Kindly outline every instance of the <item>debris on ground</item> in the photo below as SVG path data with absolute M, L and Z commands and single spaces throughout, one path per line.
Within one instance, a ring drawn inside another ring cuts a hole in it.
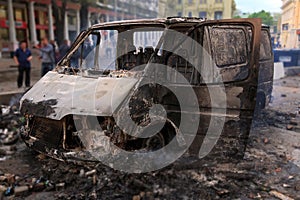
M 15 106 L 9 106 L 1 105 L 0 108 L 0 161 L 4 160 L 15 153 L 17 149 L 17 146 L 15 145 L 18 141 L 20 133 L 20 125 L 22 122 L 23 117 L 21 117 L 17 107 Z

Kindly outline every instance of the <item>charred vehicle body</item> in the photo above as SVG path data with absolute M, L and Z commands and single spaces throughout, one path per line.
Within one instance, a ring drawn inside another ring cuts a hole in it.
M 110 151 L 109 157 L 115 157 L 119 151 L 134 152 L 155 152 L 173 144 L 179 149 L 184 148 L 180 155 L 196 155 L 200 158 L 242 158 L 246 145 L 256 104 L 256 96 L 258 89 L 264 102 L 268 99 L 272 88 L 272 53 L 268 28 L 262 26 L 259 19 L 244 19 L 211 21 L 194 18 L 168 18 L 149 20 L 135 20 L 97 24 L 80 34 L 65 57 L 59 62 L 55 70 L 47 74 L 24 95 L 21 101 L 21 111 L 26 117 L 27 121 L 23 129 L 22 137 L 27 145 L 36 150 L 61 160 L 77 160 L 92 161 L 99 160 L 95 154 L 95 150 L 104 153 Z

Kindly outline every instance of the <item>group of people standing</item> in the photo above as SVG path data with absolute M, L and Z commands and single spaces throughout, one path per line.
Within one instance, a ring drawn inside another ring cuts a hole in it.
M 59 48 L 56 47 L 55 41 L 50 41 L 46 38 L 42 38 L 40 45 L 37 45 L 32 48 L 37 48 L 40 52 L 39 58 L 41 61 L 41 77 L 42 77 L 49 71 L 53 70 L 54 67 L 57 62 L 58 61 L 66 54 L 70 47 L 69 45 L 69 41 L 68 40 L 64 40 L 62 44 L 61 44 Z M 28 45 L 26 41 L 21 41 L 19 45 L 19 47 L 14 53 L 14 60 L 17 66 L 18 66 L 18 70 L 19 74 L 18 75 L 17 82 L 18 88 L 22 87 L 24 74 L 25 72 L 25 85 L 26 87 L 30 87 L 30 74 L 31 66 L 32 54 L 28 47 Z

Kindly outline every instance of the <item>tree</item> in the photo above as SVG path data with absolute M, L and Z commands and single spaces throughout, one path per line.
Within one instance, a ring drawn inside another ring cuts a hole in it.
M 75 0 L 62 0 L 61 6 L 57 5 L 57 0 L 51 0 L 53 11 L 53 15 L 55 19 L 55 28 L 56 26 L 55 34 L 56 38 L 55 38 L 59 45 L 60 44 L 61 44 L 65 38 L 64 37 L 65 14 L 67 9 L 67 3 L 70 2 L 75 2 L 73 1 Z M 77 2 L 81 4 L 80 15 L 80 28 L 81 30 L 85 30 L 89 27 L 87 27 L 88 23 L 88 7 L 91 5 L 95 4 L 97 1 L 98 0 L 78 0 Z
M 270 26 L 273 25 L 273 20 L 274 22 L 272 15 L 269 13 L 271 12 L 267 12 L 263 10 L 259 12 L 255 12 L 249 15 L 249 18 L 260 18 L 262 19 L 262 23 Z
M 59 45 L 60 44 L 61 44 L 64 39 L 64 32 L 65 16 L 66 6 L 67 0 L 62 0 L 62 3 L 61 7 L 58 6 L 56 0 L 51 0 L 52 7 L 53 13 L 53 15 L 55 19 L 55 25 L 56 29 L 55 30 L 55 34 L 56 38 L 55 38 Z
M 234 15 L 233 18 L 236 19 L 240 19 L 242 17 L 239 15 Z
M 235 0 L 232 0 L 232 11 L 231 16 L 234 16 L 237 10 L 236 4 Z
M 243 13 L 238 9 L 237 8 L 233 14 L 233 18 L 243 18 L 241 17 Z
M 80 28 L 81 30 L 85 30 L 89 27 L 87 27 L 88 23 L 88 7 L 91 5 L 96 3 L 98 1 L 96 0 L 79 0 L 80 5 L 81 3 L 80 16 Z

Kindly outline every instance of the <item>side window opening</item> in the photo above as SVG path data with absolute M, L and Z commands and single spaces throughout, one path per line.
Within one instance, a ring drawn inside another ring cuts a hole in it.
M 208 25 L 204 27 L 203 36 L 203 46 L 204 52 L 202 53 L 201 72 L 201 83 L 212 84 L 223 82 L 241 81 L 247 78 L 249 74 L 249 69 L 250 57 L 251 51 L 250 46 L 252 38 L 251 35 L 251 29 L 249 25 L 232 26 L 224 24 L 225 25 L 214 25 L 212 26 Z M 201 28 L 198 30 L 201 32 Z
M 268 32 L 269 31 L 263 30 L 261 32 L 261 36 L 260 53 L 260 61 L 263 61 L 272 59 L 272 49 L 270 41 L 270 37 L 268 33 Z
M 211 40 L 212 46 L 212 50 L 215 60 L 217 67 L 226 67 L 234 65 L 247 64 L 248 62 L 247 57 L 248 59 L 247 46 L 247 41 L 245 31 L 241 28 L 236 28 L 216 27 L 211 29 L 211 38 L 213 38 L 213 40 Z

